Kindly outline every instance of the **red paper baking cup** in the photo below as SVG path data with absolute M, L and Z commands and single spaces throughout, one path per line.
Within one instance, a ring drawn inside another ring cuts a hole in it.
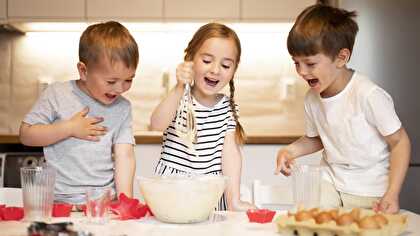
M 57 203 L 53 204 L 52 216 L 55 217 L 68 217 L 70 216 L 73 205 L 65 203 Z
M 15 221 L 23 219 L 24 215 L 24 211 L 22 207 L 3 207 L 5 208 L 1 208 L 2 216 L 3 220 L 9 221 L 10 220 L 15 220 Z
M 271 222 L 275 214 L 275 211 L 273 211 L 266 209 L 251 209 L 246 212 L 246 213 L 250 222 L 263 223 L 267 223 Z

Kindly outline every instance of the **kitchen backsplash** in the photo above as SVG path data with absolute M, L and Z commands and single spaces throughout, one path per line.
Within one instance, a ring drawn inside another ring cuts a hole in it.
M 239 67 L 235 76 L 236 100 L 240 107 L 240 120 L 243 124 L 247 133 L 253 135 L 299 135 L 303 133 L 303 98 L 307 88 L 303 80 L 297 78 L 293 63 L 287 51 L 286 44 L 286 38 L 292 24 L 277 24 L 272 26 L 245 25 L 231 25 L 237 32 L 242 42 L 242 55 Z M 78 79 L 76 65 L 78 58 L 78 42 L 81 32 L 40 32 L 23 35 L 13 33 L 1 32 L 0 40 L 0 134 L 17 134 L 21 120 L 34 103 L 42 90 L 48 83 L 73 79 Z M 183 60 L 183 51 L 192 35 L 199 25 L 188 25 L 180 30 L 153 30 L 132 32 L 139 45 L 140 55 L 140 62 L 132 88 L 124 95 L 131 100 L 133 107 L 134 131 L 138 133 L 148 130 L 150 115 L 153 109 L 164 95 L 175 83 L 175 67 Z

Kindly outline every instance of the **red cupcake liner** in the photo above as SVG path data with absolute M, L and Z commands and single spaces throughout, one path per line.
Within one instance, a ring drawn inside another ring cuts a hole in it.
M 0 207 L 0 215 L 2 220 L 9 221 L 17 221 L 23 219 L 24 215 L 24 211 L 22 207 L 10 207 L 2 206 L 4 207 Z
M 112 212 L 116 215 L 118 219 L 123 220 L 135 219 L 139 219 L 145 216 L 148 212 L 151 213 L 151 212 L 147 205 L 140 203 L 138 199 L 131 198 L 127 197 L 124 193 L 120 193 L 118 201 L 111 203 L 110 208 Z
M 73 206 L 72 204 L 64 203 L 54 203 L 53 205 L 52 216 L 55 217 L 68 217 L 71 215 L 71 211 Z
M 246 212 L 246 213 L 250 222 L 261 223 L 270 223 L 272 220 L 276 212 L 266 209 L 259 209 L 253 210 L 255 209 L 251 209 Z

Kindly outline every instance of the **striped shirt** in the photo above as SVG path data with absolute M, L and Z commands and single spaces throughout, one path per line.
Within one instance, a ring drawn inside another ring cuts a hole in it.
M 229 102 L 229 98 L 225 95 L 212 107 L 207 107 L 197 102 L 197 100 L 193 99 L 193 105 L 195 114 L 197 129 L 197 142 L 193 145 L 195 150 L 190 150 L 184 140 L 177 135 L 174 126 L 175 118 L 164 133 L 161 157 L 158 165 L 162 165 L 179 170 L 183 172 L 201 174 L 221 174 L 222 168 L 221 163 L 222 151 L 226 132 L 234 131 L 236 127 L 236 123 L 233 117 Z

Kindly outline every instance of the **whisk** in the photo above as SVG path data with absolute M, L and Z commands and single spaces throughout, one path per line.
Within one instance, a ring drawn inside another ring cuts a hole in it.
M 195 118 L 192 95 L 191 94 L 191 88 L 190 84 L 186 83 L 183 96 L 181 99 L 179 107 L 177 111 L 175 122 L 175 128 L 177 135 L 181 137 L 187 144 L 188 148 L 195 151 L 194 146 L 195 141 L 196 143 L 197 133 L 196 120 Z M 184 116 L 185 113 L 185 118 Z

